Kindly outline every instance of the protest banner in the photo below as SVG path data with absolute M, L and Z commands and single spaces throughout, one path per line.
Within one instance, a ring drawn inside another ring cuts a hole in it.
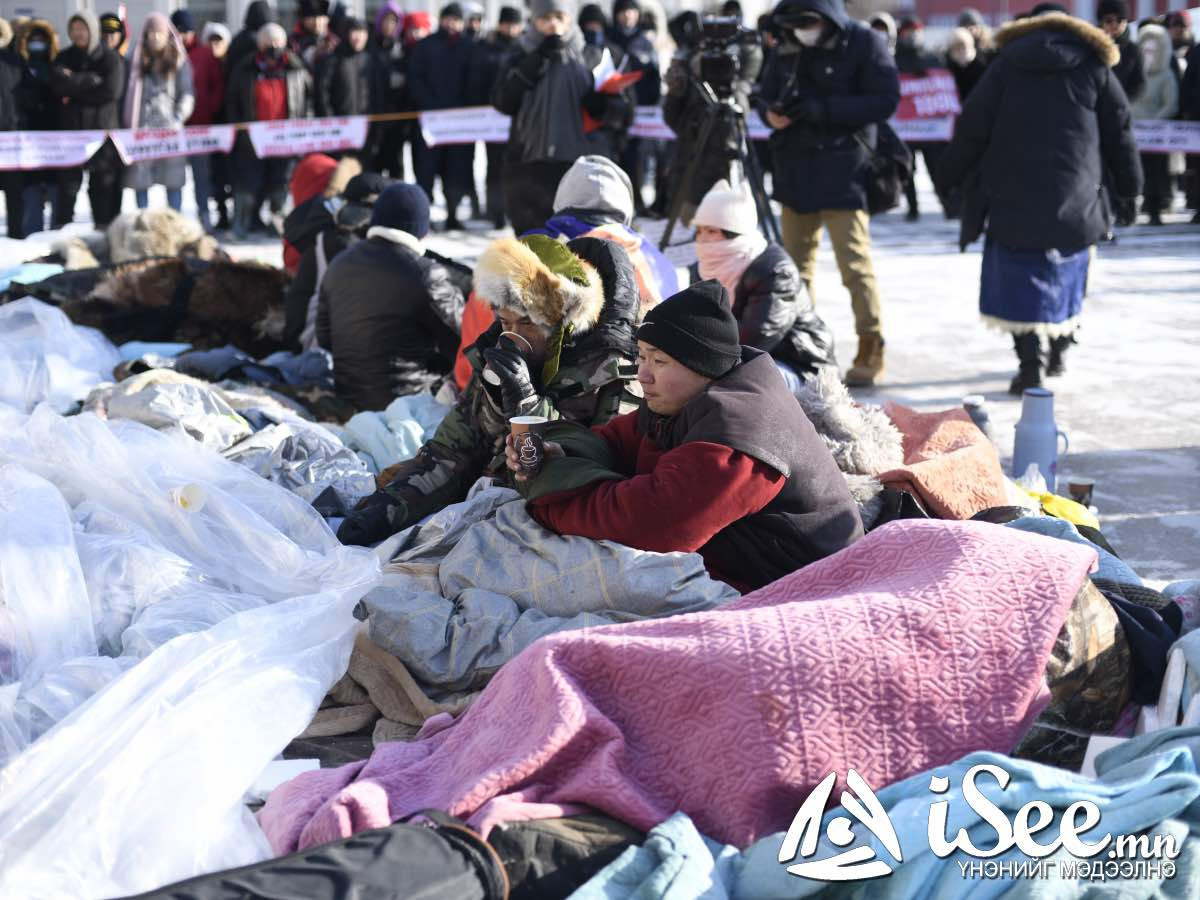
M 0 132 L 0 170 L 21 170 L 74 167 L 84 164 L 101 146 L 107 133 L 102 130 L 81 131 L 26 131 Z
M 364 145 L 368 126 L 368 118 L 364 116 L 281 120 L 249 123 L 247 128 L 253 148 L 258 158 L 286 156 L 302 156 L 312 153 L 343 150 L 358 149 Z
M 182 129 L 128 129 L 111 132 L 111 136 L 123 161 L 128 164 L 166 158 L 213 153 L 228 153 L 232 147 L 234 136 L 234 127 L 230 125 L 192 126 Z
M 507 143 L 511 119 L 491 107 L 466 107 L 464 108 L 421 112 L 419 118 L 420 129 L 426 144 L 431 147 L 479 142 L 491 143 Z

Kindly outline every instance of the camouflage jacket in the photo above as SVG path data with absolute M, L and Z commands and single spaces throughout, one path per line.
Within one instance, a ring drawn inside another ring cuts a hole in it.
M 542 382 L 537 399 L 521 409 L 521 414 L 566 419 L 588 427 L 603 424 L 619 414 L 635 410 L 640 402 L 640 387 L 636 381 L 636 343 L 632 335 L 638 307 L 636 277 L 622 250 L 623 265 L 606 265 L 607 260 L 593 261 L 605 282 L 606 310 L 600 323 L 588 333 L 563 340 L 559 353 L 547 361 L 542 371 Z M 384 491 L 397 503 L 388 514 L 393 533 L 450 504 L 461 501 L 474 481 L 486 474 L 509 480 L 502 449 L 508 429 L 507 417 L 481 378 L 482 350 L 493 346 L 501 330 L 497 322 L 466 353 L 474 372 L 458 403 L 415 457 L 392 468 Z M 598 252 L 607 253 L 611 244 L 597 240 Z

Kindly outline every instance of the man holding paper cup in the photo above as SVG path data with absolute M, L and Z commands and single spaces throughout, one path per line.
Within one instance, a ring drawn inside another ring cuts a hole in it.
M 539 439 L 540 461 L 520 453 L 526 441 L 515 420 L 506 451 L 507 463 L 527 496 L 529 513 L 548 528 L 561 534 L 616 541 L 642 550 L 700 552 L 711 574 L 745 591 L 761 587 L 809 563 L 839 551 L 864 534 L 858 508 L 833 457 L 788 389 L 769 354 L 740 345 L 738 324 L 731 312 L 727 292 L 717 280 L 694 284 L 650 310 L 638 331 L 638 379 L 645 395 L 642 408 L 581 435 L 581 429 L 557 425 L 553 440 Z
M 379 475 L 380 489 L 346 519 L 337 535 L 344 544 L 372 544 L 463 498 L 480 475 L 506 476 L 504 443 L 515 423 L 536 435 L 542 422 L 563 419 L 586 426 L 601 425 L 622 412 L 636 408 L 638 396 L 629 389 L 636 373 L 634 332 L 639 306 L 637 282 L 627 253 L 614 242 L 581 237 L 566 244 L 540 234 L 519 239 L 500 239 L 487 248 L 475 268 L 474 294 L 492 306 L 499 320 L 466 351 L 474 371 L 460 400 L 416 456 Z

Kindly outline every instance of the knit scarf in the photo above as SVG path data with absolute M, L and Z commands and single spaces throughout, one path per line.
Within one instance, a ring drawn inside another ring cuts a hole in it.
M 716 279 L 725 287 L 732 303 L 738 284 L 747 267 L 767 249 L 767 240 L 760 234 L 755 232 L 716 242 L 697 242 L 695 246 L 698 259 L 699 272 L 702 279 Z

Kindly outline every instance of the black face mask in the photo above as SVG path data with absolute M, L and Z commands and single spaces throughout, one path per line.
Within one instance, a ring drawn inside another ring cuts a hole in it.
M 601 47 L 605 46 L 606 41 L 604 32 L 602 30 L 586 29 L 583 32 L 585 43 L 591 46 L 597 47 Z
M 284 48 L 272 47 L 268 47 L 262 52 L 266 58 L 274 61 L 282 58 L 285 52 Z

